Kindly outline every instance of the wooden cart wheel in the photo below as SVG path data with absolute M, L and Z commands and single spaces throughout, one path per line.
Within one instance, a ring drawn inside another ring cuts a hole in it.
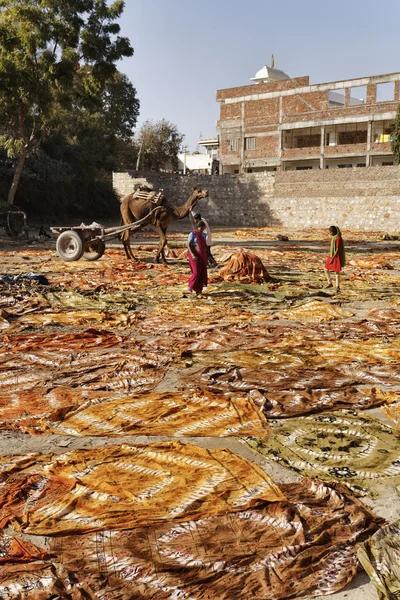
M 89 240 L 84 244 L 83 259 L 90 261 L 94 261 L 100 259 L 103 255 L 105 251 L 106 246 L 104 240 Z
M 59 255 L 63 260 L 68 261 L 77 261 L 82 257 L 84 249 L 84 244 L 82 239 L 80 235 L 76 231 L 68 230 L 61 233 L 58 238 L 56 244 L 56 249 Z

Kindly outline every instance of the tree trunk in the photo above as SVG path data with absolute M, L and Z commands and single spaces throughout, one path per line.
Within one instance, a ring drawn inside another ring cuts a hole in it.
M 18 187 L 25 160 L 28 154 L 28 150 L 24 149 L 22 153 L 19 157 L 17 165 L 15 171 L 12 184 L 9 191 L 8 198 L 8 205 L 12 205 L 14 202 L 15 195 Z

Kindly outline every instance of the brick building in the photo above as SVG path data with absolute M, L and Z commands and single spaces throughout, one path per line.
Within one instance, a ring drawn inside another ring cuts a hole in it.
M 220 104 L 220 118 L 217 125 L 220 143 L 220 173 L 241 173 L 246 172 L 340 168 L 393 165 L 393 160 L 390 141 L 391 127 L 400 99 L 400 73 L 381 75 L 310 85 L 308 76 L 291 78 L 281 71 L 272 67 L 264 66 L 253 79 L 255 84 L 217 91 L 217 100 Z

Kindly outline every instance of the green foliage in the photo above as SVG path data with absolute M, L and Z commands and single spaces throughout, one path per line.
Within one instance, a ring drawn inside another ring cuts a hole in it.
M 399 104 L 394 122 L 393 123 L 393 131 L 391 137 L 392 142 L 391 143 L 392 147 L 392 151 L 395 159 L 396 164 L 399 165 L 400 163 L 400 104 Z
M 150 169 L 154 170 L 167 169 L 176 169 L 178 165 L 178 161 L 177 156 L 180 151 L 184 137 L 178 130 L 177 126 L 165 120 L 161 120 L 157 122 L 146 121 L 141 128 L 137 139 L 138 153 L 141 148 L 140 165 L 140 169 Z
M 94 168 L 90 156 L 85 153 L 85 149 L 79 145 L 72 145 L 60 134 L 56 134 L 49 139 L 40 150 L 35 151 L 31 156 L 27 158 L 15 199 L 15 204 L 22 207 L 28 214 L 28 218 L 53 217 L 55 220 L 60 217 L 77 217 L 98 220 L 103 217 L 116 217 L 119 213 L 119 201 L 112 187 L 111 179 L 106 179 L 102 173 Z M 0 152 L 0 202 L 6 202 L 9 186 L 12 180 L 15 164 L 15 160 L 9 158 L 5 152 Z
M 92 148 L 95 135 L 101 134 L 96 145 L 103 148 L 114 135 L 129 137 L 137 119 L 139 104 L 136 98 L 136 91 L 126 77 L 117 72 L 116 63 L 119 59 L 133 54 L 129 39 L 119 36 L 119 25 L 115 22 L 123 12 L 124 2 L 117 0 L 110 5 L 104 0 L 0 0 L 0 143 L 7 151 L 9 156 L 21 157 L 15 172 L 13 188 L 15 193 L 24 159 L 37 149 L 56 131 L 64 132 L 72 143 L 80 142 L 90 144 Z

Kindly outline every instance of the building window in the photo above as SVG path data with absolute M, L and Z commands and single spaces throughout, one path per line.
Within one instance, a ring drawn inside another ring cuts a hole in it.
M 393 161 L 388 161 L 386 162 L 382 162 L 382 166 L 393 166 Z
M 366 100 L 367 90 L 366 85 L 362 86 L 356 86 L 351 88 L 350 91 L 350 98 L 349 100 L 350 106 L 355 105 L 362 104 L 366 104 Z
M 321 138 L 320 132 L 319 134 L 303 135 L 299 136 L 295 138 L 294 143 L 294 147 L 297 148 L 316 147 L 320 146 Z
M 376 102 L 394 102 L 394 82 L 384 82 L 386 83 L 377 84 L 376 89 Z
M 246 137 L 244 141 L 245 141 L 245 150 L 255 150 L 256 148 L 256 138 L 254 137 Z
M 344 89 L 335 89 L 333 90 L 329 90 L 328 93 L 328 108 L 337 108 L 344 107 L 345 101 L 345 96 Z
M 365 162 L 363 163 L 357 163 L 357 167 L 359 168 L 366 167 L 366 163 Z
M 233 139 L 229 140 L 228 141 L 228 152 L 237 152 L 238 150 L 238 138 Z
M 362 143 L 367 143 L 367 130 L 354 131 L 343 131 L 338 133 L 338 144 L 341 145 L 357 144 Z
M 312 170 L 312 166 L 299 166 L 295 168 L 297 169 L 295 170 Z
M 352 164 L 340 164 L 339 163 L 338 168 L 352 168 Z

